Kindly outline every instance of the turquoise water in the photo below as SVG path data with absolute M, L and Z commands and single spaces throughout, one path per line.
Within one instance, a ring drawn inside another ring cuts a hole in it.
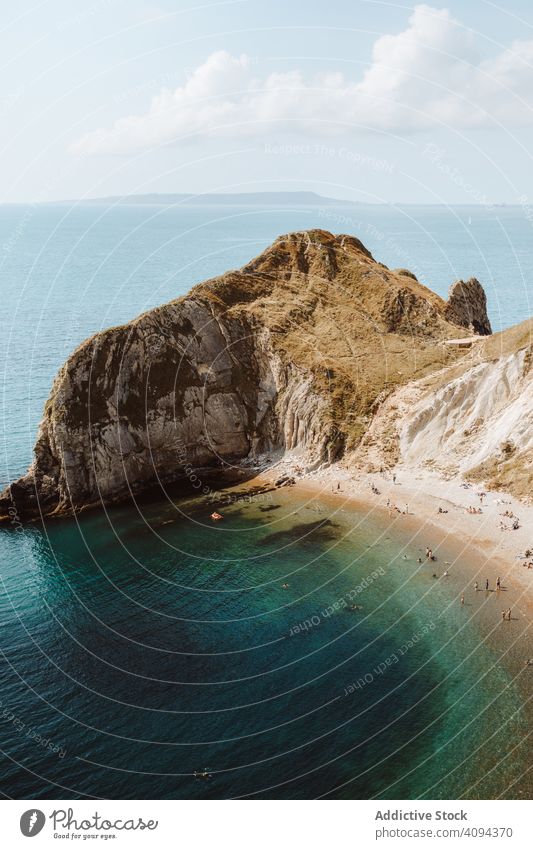
M 516 796 L 529 790 L 525 774 L 531 755 L 527 740 L 530 723 L 520 662 L 513 656 L 514 622 L 504 636 L 493 633 L 483 596 L 463 610 L 456 601 L 461 583 L 436 580 L 416 559 L 427 542 L 404 527 L 389 529 L 380 519 L 279 492 L 249 494 L 242 486 L 222 508 L 225 522 L 211 525 L 212 499 L 168 495 L 40 526 L 0 528 L 0 646 L 1 792 L 14 797 L 222 798 L 239 796 L 297 798 Z M 314 226 L 357 233 L 377 257 L 393 267 L 408 266 L 442 295 L 455 277 L 477 275 L 487 286 L 494 326 L 506 326 L 527 317 L 531 283 L 530 226 L 518 210 L 350 207 L 290 210 L 121 207 L 0 208 L 1 286 L 0 335 L 3 369 L 1 484 L 21 474 L 29 463 L 38 420 L 55 371 L 75 345 L 91 333 L 184 292 L 196 281 L 243 263 L 283 232 Z M 438 561 L 453 560 L 456 552 L 441 549 Z M 206 767 L 211 778 L 193 776 Z
M 223 507 L 224 523 L 209 523 L 209 500 L 150 501 L 83 516 L 79 521 L 61 521 L 20 532 L 0 531 L 3 555 L 2 646 L 3 788 L 9 795 L 191 798 L 248 796 L 294 798 L 438 797 L 485 796 L 516 793 L 528 762 L 527 745 L 518 747 L 509 763 L 490 774 L 508 741 L 524 741 L 528 727 L 516 678 L 500 662 L 500 647 L 481 640 L 479 623 L 450 598 L 450 584 L 430 577 L 433 567 L 416 563 L 424 542 L 397 528 L 393 536 L 376 518 L 330 507 L 319 500 L 308 503 L 280 491 L 251 497 L 237 489 L 238 499 Z M 35 732 L 59 750 L 34 744 Z M 210 779 L 194 778 L 193 771 L 208 768 Z

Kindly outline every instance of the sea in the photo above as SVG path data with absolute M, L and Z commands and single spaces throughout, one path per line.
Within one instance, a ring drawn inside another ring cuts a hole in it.
M 531 793 L 531 676 L 526 677 L 518 630 L 497 633 L 485 592 L 462 609 L 457 602 L 458 582 L 437 580 L 419 557 L 427 542 L 422 531 L 337 499 L 254 486 L 254 481 L 223 490 L 209 483 L 207 495 L 149 493 L 133 502 L 41 524 L 0 526 L 0 793 L 7 798 L 194 798 L 369 799 L 521 798 Z M 78 204 L 0 206 L 0 349 L 1 387 L 0 488 L 24 473 L 31 462 L 36 432 L 54 375 L 72 350 L 86 337 L 185 293 L 197 282 L 242 265 L 283 233 L 315 227 L 355 235 L 387 266 L 412 270 L 421 282 L 445 297 L 451 282 L 476 276 L 485 286 L 493 331 L 529 318 L 533 293 L 533 224 L 526 208 L 508 207 L 369 206 L 354 204 L 299 206 Z M 475 571 L 484 568 L 470 552 L 444 539 L 437 550 L 439 577 L 446 563 Z M 223 523 L 210 522 L 213 504 L 225 514 Z

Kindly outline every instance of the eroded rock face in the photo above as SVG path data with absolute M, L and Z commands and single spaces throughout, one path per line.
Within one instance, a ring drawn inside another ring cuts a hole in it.
M 325 405 L 296 367 L 285 367 L 271 349 L 268 333 L 243 316 L 237 320 L 215 304 L 192 297 L 141 317 L 130 325 L 100 334 L 82 345 L 69 359 L 56 378 L 38 435 L 33 464 L 27 476 L 11 486 L 0 501 L 0 509 L 14 505 L 21 519 L 37 513 L 65 512 L 99 501 L 106 502 L 160 480 L 174 480 L 204 467 L 222 468 L 256 453 L 298 447 L 315 450 L 320 457 L 326 451 L 327 429 L 320 415 Z
M 416 466 L 429 465 L 465 473 L 498 456 L 504 445 L 512 446 L 512 452 L 531 456 L 533 448 L 533 412 L 532 373 L 528 365 L 529 351 L 522 350 L 491 362 L 482 362 L 428 395 L 423 395 L 418 402 L 412 404 L 402 426 L 400 436 L 400 450 L 404 463 Z
M 460 334 L 464 313 L 452 311 L 454 324 L 445 316 L 451 306 L 406 274 L 392 272 L 376 261 L 357 239 L 317 230 L 283 236 L 244 268 L 199 285 L 187 296 L 146 313 L 126 325 L 100 333 L 82 344 L 68 359 L 55 380 L 38 433 L 33 464 L 26 475 L 0 495 L 0 518 L 15 513 L 21 520 L 41 514 L 66 513 L 91 504 L 117 499 L 155 483 L 188 477 L 202 469 L 224 469 L 256 455 L 277 450 L 303 452 L 307 466 L 335 461 L 348 444 L 360 440 L 376 397 L 390 386 L 391 374 L 400 382 L 409 378 L 409 368 L 420 374 L 441 364 L 443 339 Z M 481 321 L 481 296 L 475 287 L 469 285 L 467 303 L 473 306 L 476 292 L 475 322 Z M 413 358 L 413 337 L 420 343 Z
M 482 286 L 476 278 L 470 278 L 467 282 L 459 280 L 452 284 L 449 291 L 449 296 L 446 307 L 445 316 L 452 323 L 466 328 L 472 333 L 480 335 L 490 335 L 492 331 L 487 312 L 487 304 L 485 292 Z

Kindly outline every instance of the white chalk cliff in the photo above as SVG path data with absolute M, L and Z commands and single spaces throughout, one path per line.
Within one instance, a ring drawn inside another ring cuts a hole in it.
M 471 352 L 459 365 L 448 367 L 430 376 L 398 388 L 385 399 L 376 414 L 356 453 L 358 464 L 374 469 L 380 465 L 431 469 L 447 477 L 458 476 L 511 492 L 527 501 L 531 501 L 533 477 L 533 327 L 531 321 L 493 337 L 486 343 L 480 340 L 473 345 Z

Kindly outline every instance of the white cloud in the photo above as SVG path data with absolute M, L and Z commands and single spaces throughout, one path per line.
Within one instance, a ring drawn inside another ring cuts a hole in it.
M 72 151 L 83 154 L 110 153 L 130 153 L 200 135 L 264 133 L 267 128 L 275 127 L 324 134 L 358 128 L 402 132 L 427 128 L 439 122 L 462 127 L 493 125 L 497 121 L 521 125 L 533 123 L 533 41 L 515 41 L 510 48 L 490 59 L 481 61 L 473 35 L 460 26 L 447 10 L 421 5 L 415 7 L 404 32 L 394 35 L 383 35 L 373 44 L 372 61 L 360 80 L 352 81 L 342 72 L 317 74 L 307 80 L 299 70 L 272 74 L 262 79 L 255 76 L 253 62 L 246 56 L 235 57 L 224 51 L 214 53 L 194 71 L 185 84 L 173 90 L 163 89 L 144 114 L 120 118 L 112 127 L 95 130 L 78 139 L 72 147 Z

